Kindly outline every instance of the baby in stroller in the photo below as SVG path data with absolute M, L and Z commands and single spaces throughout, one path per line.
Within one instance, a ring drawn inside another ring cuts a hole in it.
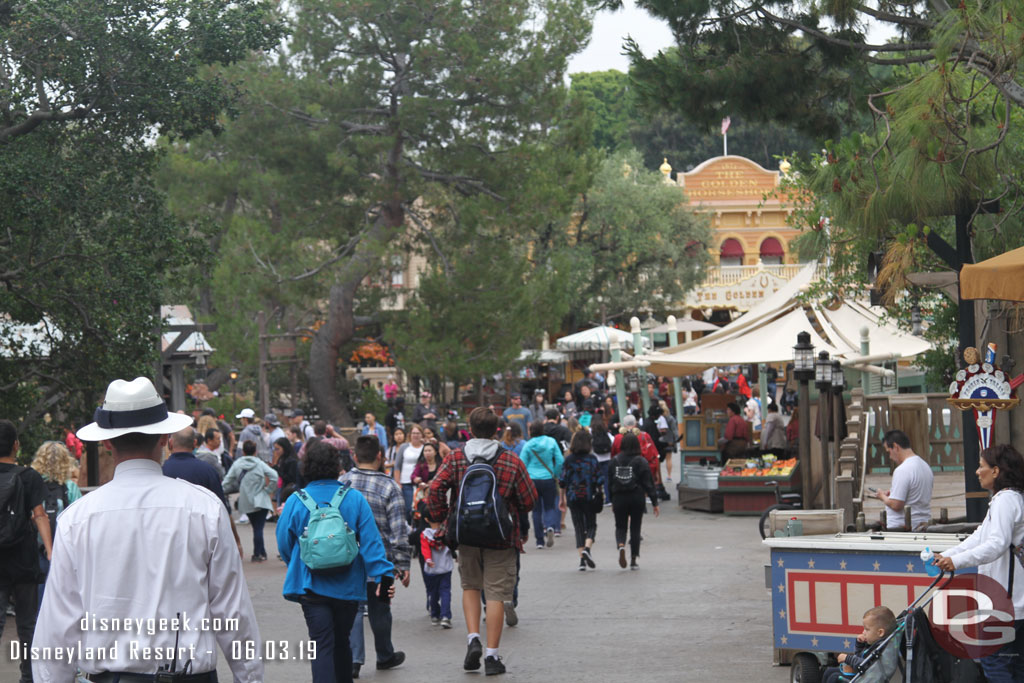
M 870 609 L 863 615 L 863 632 L 857 637 L 856 654 L 838 654 L 839 667 L 832 667 L 825 670 L 822 679 L 823 683 L 842 683 L 850 680 L 859 673 L 858 683 L 886 683 L 898 669 L 900 656 L 900 638 L 896 637 L 885 640 L 897 627 L 896 617 L 888 607 L 878 606 Z M 883 650 L 876 656 L 870 656 L 876 644 Z

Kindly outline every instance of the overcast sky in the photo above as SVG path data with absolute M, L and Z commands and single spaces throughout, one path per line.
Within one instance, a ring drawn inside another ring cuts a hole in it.
M 629 67 L 628 58 L 621 54 L 625 36 L 632 36 L 640 46 L 645 55 L 649 56 L 672 44 L 672 36 L 667 24 L 653 18 L 644 10 L 637 8 L 632 0 L 625 0 L 623 4 L 624 8 L 618 12 L 602 11 L 595 16 L 593 35 L 588 47 L 569 61 L 569 73 L 599 71 L 611 69 L 627 72 Z

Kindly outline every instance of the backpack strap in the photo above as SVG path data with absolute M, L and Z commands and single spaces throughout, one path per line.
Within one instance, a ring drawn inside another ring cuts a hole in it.
M 345 482 L 336 490 L 329 504 L 330 506 L 340 510 L 341 504 L 351 487 L 350 482 Z
M 315 512 L 317 508 L 317 504 L 307 492 L 305 489 L 300 489 L 294 492 L 295 494 L 308 510 L 311 513 Z

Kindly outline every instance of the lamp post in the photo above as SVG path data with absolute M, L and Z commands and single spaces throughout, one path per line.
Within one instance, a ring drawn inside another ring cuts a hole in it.
M 237 411 L 236 400 L 237 398 L 235 386 L 236 381 L 239 375 L 239 369 L 232 367 L 229 372 L 229 376 L 232 386 L 232 415 L 236 415 Z
M 832 394 L 832 449 L 829 459 L 829 469 L 834 472 L 839 456 L 840 435 L 842 419 L 843 394 L 845 390 L 845 380 L 843 368 L 839 360 L 832 360 L 831 386 Z M 835 477 L 831 476 L 829 481 L 831 500 L 836 501 L 835 488 Z
M 798 456 L 802 477 L 802 488 L 805 497 L 810 496 L 811 486 L 811 475 L 809 465 L 810 430 L 809 417 L 809 382 L 814 376 L 814 348 L 810 341 L 810 335 L 806 332 L 800 332 L 797 337 L 797 343 L 794 347 L 794 374 L 798 384 L 798 409 L 799 413 Z M 810 505 L 808 501 L 804 507 L 809 509 Z
M 831 509 L 831 461 L 829 449 L 830 421 L 830 406 L 832 375 L 832 365 L 828 351 L 820 351 L 815 366 L 815 385 L 819 392 L 819 417 L 821 447 L 823 503 L 825 509 Z

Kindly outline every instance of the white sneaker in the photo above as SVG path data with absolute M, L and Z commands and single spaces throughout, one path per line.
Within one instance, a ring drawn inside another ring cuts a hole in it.
M 249 520 L 246 514 L 243 513 L 236 521 L 236 524 L 248 524 Z
M 548 527 L 545 532 L 545 545 L 549 548 L 553 546 L 554 542 L 554 530 L 552 527 Z

